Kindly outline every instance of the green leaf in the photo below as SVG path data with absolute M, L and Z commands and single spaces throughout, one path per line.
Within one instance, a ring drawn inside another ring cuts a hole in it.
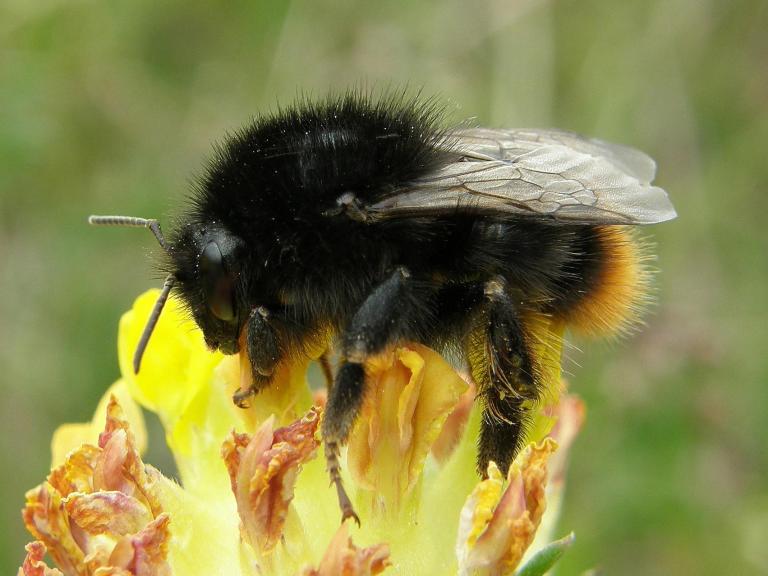
M 563 538 L 552 542 L 544 547 L 535 554 L 530 559 L 525 565 L 515 572 L 515 576 L 542 576 L 548 572 L 572 544 L 576 538 L 573 532 L 572 532 Z

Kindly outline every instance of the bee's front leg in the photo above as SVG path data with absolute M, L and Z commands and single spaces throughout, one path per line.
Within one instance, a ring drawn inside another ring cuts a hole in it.
M 272 322 L 270 313 L 265 307 L 258 307 L 253 309 L 247 321 L 245 329 L 245 342 L 252 375 L 252 384 L 246 389 L 241 388 L 236 391 L 233 397 L 233 401 L 238 407 L 247 408 L 249 398 L 265 387 L 269 382 L 276 366 L 282 356 L 280 340 Z
M 418 326 L 425 315 L 424 294 L 416 294 L 409 273 L 403 268 L 399 268 L 373 290 L 353 316 L 342 336 L 342 362 L 329 395 L 322 429 L 328 472 L 337 490 L 343 521 L 349 517 L 360 523 L 343 486 L 340 471 L 339 454 L 341 446 L 345 443 L 361 407 L 365 391 L 365 376 L 364 363 L 367 358 L 380 352 L 397 341 L 418 338 Z

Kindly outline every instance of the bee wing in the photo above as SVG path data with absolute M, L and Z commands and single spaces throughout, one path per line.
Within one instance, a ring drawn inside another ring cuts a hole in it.
M 409 216 L 447 214 L 465 210 L 480 213 L 500 214 L 507 213 L 551 218 L 558 221 L 589 224 L 651 224 L 675 218 L 676 213 L 664 189 L 651 185 L 656 169 L 654 160 L 634 149 L 584 137 L 567 131 L 530 129 L 502 130 L 475 128 L 458 130 L 448 135 L 446 149 L 456 154 L 456 159 L 428 176 L 366 208 L 374 219 Z

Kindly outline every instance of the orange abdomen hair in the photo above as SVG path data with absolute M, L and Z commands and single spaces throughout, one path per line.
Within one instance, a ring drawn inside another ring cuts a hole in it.
M 647 241 L 643 240 L 633 228 L 625 226 L 601 226 L 595 228 L 594 244 L 596 260 L 592 279 L 589 288 L 582 297 L 563 313 L 563 320 L 574 333 L 595 336 L 624 333 L 640 322 L 642 312 L 649 302 L 651 271 L 648 264 L 651 259 Z

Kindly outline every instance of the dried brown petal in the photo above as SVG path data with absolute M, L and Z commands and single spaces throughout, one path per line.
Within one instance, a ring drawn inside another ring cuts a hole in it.
M 389 556 L 389 547 L 385 544 L 379 544 L 364 548 L 359 548 L 353 544 L 351 539 L 348 535 L 347 524 L 342 524 L 338 530 L 328 547 L 320 563 L 317 568 L 307 567 L 302 572 L 302 576 L 370 576 L 382 573 L 390 565 Z
M 27 502 L 22 514 L 27 528 L 49 551 L 52 558 L 66 574 L 130 574 L 134 576 L 167 573 L 168 516 L 164 514 L 155 492 L 156 474 L 141 461 L 133 436 L 114 396 L 108 404 L 106 426 L 99 438 L 99 446 L 84 445 L 69 454 L 62 465 L 52 471 L 47 481 L 27 493 Z
M 169 515 L 162 514 L 148 524 L 139 532 L 131 536 L 127 536 L 118 541 L 110 558 L 110 566 L 127 570 L 129 574 L 137 576 L 165 576 L 171 574 L 170 567 L 166 562 L 168 543 L 170 537 L 169 526 Z
M 446 419 L 468 387 L 451 366 L 435 352 L 423 346 L 414 345 L 410 347 L 402 347 L 369 361 L 366 366 L 368 390 L 360 415 L 349 439 L 347 460 L 350 471 L 357 485 L 369 491 L 374 499 L 375 508 L 382 504 L 396 510 L 405 496 L 409 495 L 417 482 L 428 454 L 439 434 Z
M 507 485 L 502 491 L 502 478 L 495 464 L 489 464 L 489 477 L 479 483 L 466 502 L 461 515 L 457 552 L 460 574 L 510 574 L 519 563 L 534 538 L 546 507 L 545 491 L 547 479 L 547 461 L 556 448 L 556 443 L 549 438 L 538 444 L 528 446 L 517 458 L 510 469 Z
M 432 454 L 438 462 L 445 463 L 451 455 L 461 440 L 465 430 L 474 403 L 476 392 L 474 385 L 470 384 L 468 389 L 460 398 L 453 410 L 448 416 L 439 434 L 432 447 Z
M 72 494 L 65 500 L 65 509 L 71 520 L 86 532 L 93 535 L 104 533 L 119 535 L 129 534 L 138 532 L 153 519 L 150 511 L 139 501 L 132 497 L 117 491 L 104 491 L 91 494 Z
M 32 535 L 44 544 L 56 564 L 67 574 L 82 574 L 85 569 L 85 554 L 73 537 L 67 516 L 63 506 L 61 494 L 52 487 L 47 481 L 38 487 L 26 493 L 26 505 L 22 512 L 25 525 Z
M 63 576 L 63 573 L 56 569 L 52 569 L 48 567 L 44 560 L 46 549 L 45 545 L 39 541 L 33 541 L 25 546 L 27 553 L 26 557 L 22 565 L 17 572 L 17 576 Z
M 564 481 L 567 459 L 572 445 L 582 426 L 586 416 L 586 409 L 584 403 L 579 397 L 569 394 L 564 394 L 553 411 L 557 421 L 548 435 L 557 442 L 558 449 L 549 460 L 548 467 L 550 475 L 549 485 L 561 485 Z
M 243 538 L 256 550 L 263 553 L 269 551 L 280 541 L 291 501 L 297 476 L 303 463 L 314 457 L 319 443 L 315 436 L 320 415 L 316 409 L 311 409 L 303 418 L 286 427 L 273 430 L 274 418 L 267 419 L 252 437 L 235 433 L 223 445 L 222 454 L 230 476 L 231 486 L 236 499 Z

